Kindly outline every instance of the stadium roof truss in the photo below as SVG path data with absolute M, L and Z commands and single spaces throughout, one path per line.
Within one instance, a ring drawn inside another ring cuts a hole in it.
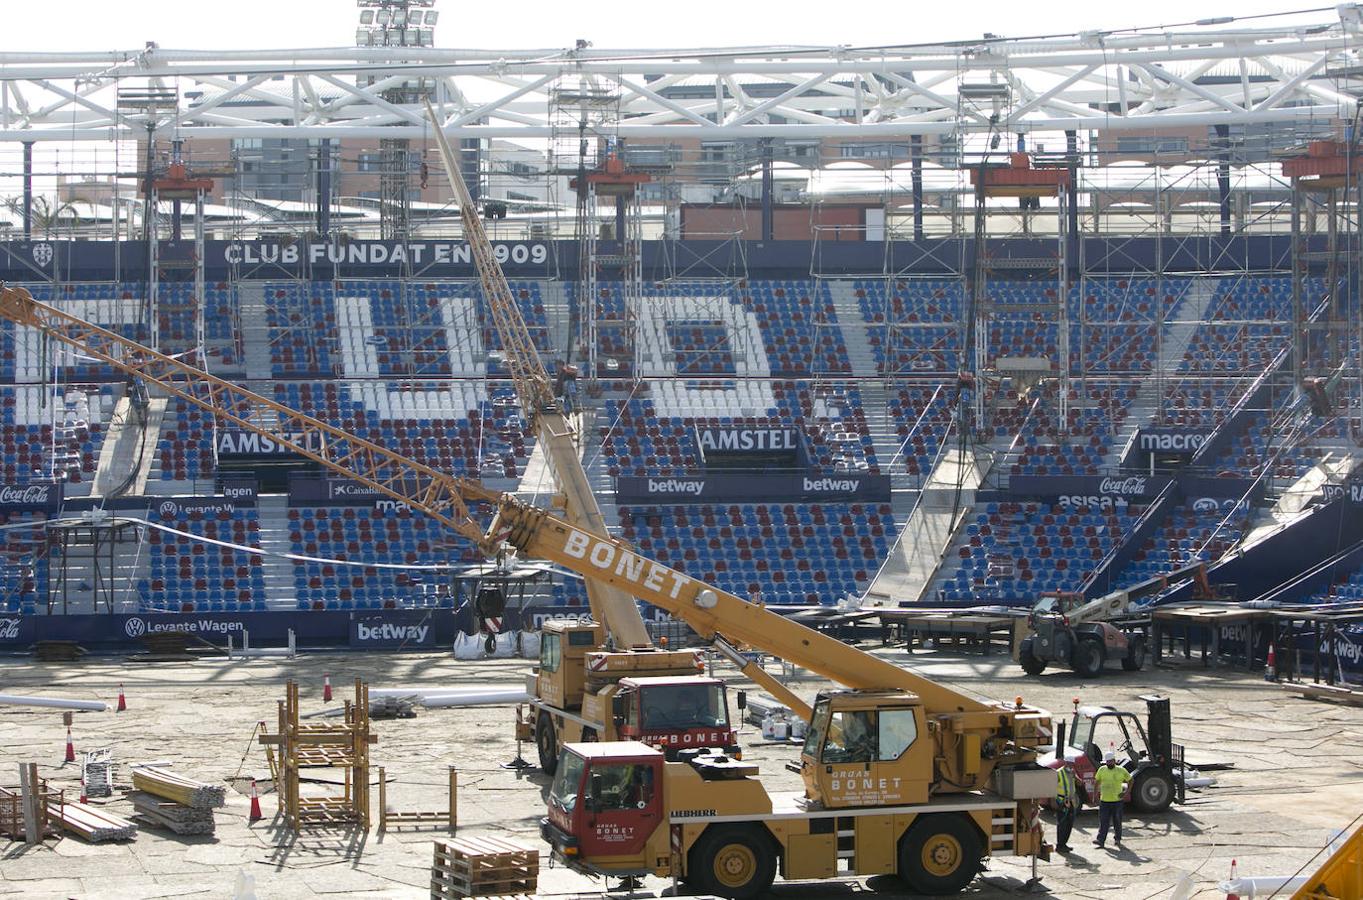
M 393 89 L 416 83 L 429 86 L 448 132 L 461 138 L 552 138 L 552 96 L 568 87 L 611 96 L 619 104 L 618 135 L 636 140 L 741 140 L 747 138 L 880 138 L 1001 132 L 1163 130 L 1185 127 L 1334 120 L 1353 117 L 1363 85 L 1359 7 L 1344 5 L 1335 19 L 1312 26 L 1230 30 L 1207 27 L 1175 32 L 1102 32 L 1029 40 L 991 39 L 933 46 L 858 48 L 759 47 L 694 50 L 561 50 L 495 51 L 422 48 L 327 48 L 262 51 L 200 51 L 148 48 L 130 53 L 0 53 L 0 140 L 106 140 L 144 136 L 151 124 L 161 137 L 270 138 L 422 137 L 427 127 L 420 105 L 392 102 Z

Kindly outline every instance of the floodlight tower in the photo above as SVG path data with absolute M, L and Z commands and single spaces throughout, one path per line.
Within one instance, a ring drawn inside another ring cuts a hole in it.
M 433 30 L 439 13 L 432 9 L 436 0 L 356 0 L 360 10 L 356 41 L 358 47 L 433 47 Z M 410 206 L 408 194 L 412 169 L 407 139 L 380 139 L 380 218 L 381 236 L 386 239 L 404 239 L 410 228 Z M 403 81 L 400 85 L 383 90 L 381 97 L 387 102 L 397 104 L 420 104 L 434 94 L 434 79 L 418 77 Z M 361 87 L 371 87 L 379 76 L 369 75 L 358 78 Z

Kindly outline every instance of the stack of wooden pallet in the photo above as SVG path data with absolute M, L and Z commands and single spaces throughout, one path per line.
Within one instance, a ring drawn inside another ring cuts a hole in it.
M 91 842 L 129 840 L 135 837 L 137 827 L 131 822 L 85 804 L 75 803 L 49 803 L 47 811 L 50 820 L 63 829 Z
M 538 851 L 504 839 L 490 836 L 480 836 L 435 841 L 431 881 L 431 900 L 485 896 L 534 895 L 537 889 Z
M 167 828 L 179 834 L 212 834 L 215 826 L 212 810 L 225 804 L 225 788 L 192 780 L 162 768 L 140 767 L 133 771 L 133 784 L 137 790 L 129 794 L 139 817 L 147 821 Z
M 74 661 L 78 660 L 87 652 L 74 641 L 45 640 L 36 642 L 33 646 L 33 657 L 40 661 L 61 662 Z

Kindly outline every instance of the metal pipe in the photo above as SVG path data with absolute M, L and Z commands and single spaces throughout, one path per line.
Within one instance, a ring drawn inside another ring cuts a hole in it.
M 108 711 L 109 705 L 101 701 L 94 701 L 60 698 L 36 697 L 4 694 L 0 694 L 0 705 L 27 706 L 97 712 Z

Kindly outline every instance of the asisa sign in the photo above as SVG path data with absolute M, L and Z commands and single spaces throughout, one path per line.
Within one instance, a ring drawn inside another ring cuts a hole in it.
M 357 266 L 426 265 L 473 265 L 472 250 L 467 242 L 413 242 L 367 241 L 292 243 L 259 241 L 227 243 L 223 249 L 223 262 L 229 265 L 251 265 L 266 264 L 295 265 L 305 261 L 314 265 L 324 264 Z M 546 263 L 549 257 L 548 245 L 544 243 L 514 242 L 493 243 L 493 255 L 500 265 L 536 265 Z

